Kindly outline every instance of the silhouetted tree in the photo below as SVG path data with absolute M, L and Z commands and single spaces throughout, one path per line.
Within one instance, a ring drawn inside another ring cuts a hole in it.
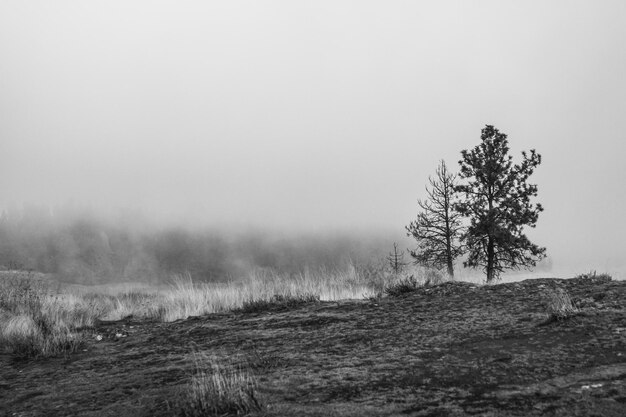
M 404 260 L 404 252 L 398 250 L 398 245 L 394 241 L 393 246 L 393 251 L 388 254 L 386 258 L 393 272 L 397 274 L 401 273 L 403 269 L 407 264 Z
M 455 186 L 455 190 L 462 196 L 462 200 L 455 206 L 458 212 L 469 219 L 470 224 L 463 236 L 463 240 L 468 249 L 469 255 L 463 266 L 470 267 L 483 267 L 489 283 L 498 278 L 503 270 L 535 266 L 545 255 L 545 249 L 530 242 L 523 232 L 523 226 L 535 227 L 539 214 L 543 209 L 540 204 L 533 205 L 529 198 L 537 196 L 537 186 L 526 182 L 541 161 L 541 156 L 533 149 L 529 154 L 522 152 L 523 160 L 521 164 L 513 164 L 509 151 L 507 135 L 500 132 L 491 125 L 487 125 L 482 131 L 480 144 L 470 151 L 463 150 L 460 165 L 460 179 L 468 181 L 464 184 Z
M 422 211 L 418 213 L 417 218 L 406 227 L 407 236 L 412 236 L 417 242 L 417 248 L 408 252 L 415 259 L 415 263 L 428 267 L 439 269 L 446 267 L 449 275 L 454 277 L 454 260 L 463 253 L 463 247 L 459 240 L 462 230 L 461 217 L 459 213 L 454 210 L 455 196 L 454 191 L 457 175 L 449 172 L 443 159 L 436 171 L 436 178 L 429 177 L 430 188 L 426 186 L 427 200 L 418 200 L 418 205 Z

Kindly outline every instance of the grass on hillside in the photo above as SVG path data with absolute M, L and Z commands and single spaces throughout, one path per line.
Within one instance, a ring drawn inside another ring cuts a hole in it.
M 258 270 L 244 280 L 227 283 L 194 283 L 190 275 L 176 276 L 168 288 L 139 287 L 134 289 L 124 286 L 122 291 L 116 294 L 112 288 L 96 293 L 84 287 L 68 287 L 62 290 L 51 285 L 51 281 L 31 273 L 13 272 L 0 275 L 0 351 L 7 351 L 22 357 L 47 357 L 74 352 L 80 349 L 89 335 L 87 330 L 99 320 L 118 320 L 131 316 L 139 319 L 169 322 L 188 317 L 241 309 L 250 311 L 277 308 L 291 308 L 303 302 L 367 297 L 380 292 L 384 285 L 385 276 L 351 265 L 344 270 L 329 271 L 324 269 L 313 271 L 308 270 L 298 275 L 281 274 L 271 271 Z
M 564 288 L 557 288 L 546 290 L 546 298 L 547 296 L 546 306 L 548 314 L 548 322 L 563 320 L 570 318 L 578 314 L 579 310 L 573 303 L 569 294 Z
M 99 320 L 119 320 L 131 316 L 137 319 L 170 322 L 189 317 L 228 311 L 248 312 L 289 309 L 305 303 L 346 299 L 378 298 L 384 295 L 397 295 L 411 291 L 423 285 L 432 285 L 444 280 L 440 274 L 417 269 L 402 275 L 387 273 L 382 263 L 363 268 L 350 264 L 342 270 L 306 270 L 299 274 L 284 274 L 266 270 L 258 270 L 244 279 L 227 283 L 195 283 L 189 274 L 175 277 L 169 287 L 123 286 L 120 292 L 111 287 L 99 292 L 92 292 L 86 287 L 53 288 L 45 279 L 31 274 L 16 272 L 0 275 L 0 351 L 8 351 L 22 357 L 45 357 L 74 352 L 82 347 L 91 327 Z
M 257 299 L 259 300 L 252 299 L 244 301 L 243 306 L 236 310 L 245 313 L 252 313 L 270 311 L 279 311 L 292 309 L 305 304 L 316 303 L 320 301 L 320 297 L 314 294 L 286 295 L 275 294 L 271 299 Z
M 262 410 L 263 406 L 257 392 L 257 380 L 247 367 L 232 360 L 220 358 L 206 354 L 194 353 L 194 365 L 195 371 L 190 381 L 181 391 L 173 411 L 178 415 L 186 417 L 246 415 L 252 412 Z
M 106 309 L 99 301 L 87 299 L 70 294 L 57 294 L 44 281 L 29 274 L 18 273 L 0 280 L 0 347 L 22 357 L 54 356 L 63 353 L 70 353 L 80 349 L 84 342 L 83 335 L 79 330 L 93 325 L 96 319 L 104 314 Z

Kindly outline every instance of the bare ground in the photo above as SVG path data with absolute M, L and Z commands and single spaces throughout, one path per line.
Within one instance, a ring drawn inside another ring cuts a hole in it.
M 245 361 L 257 377 L 259 396 L 265 407 L 258 415 L 277 416 L 541 416 L 626 416 L 626 281 L 609 282 L 590 279 L 558 280 L 544 279 L 482 287 L 464 283 L 450 283 L 422 289 L 398 298 L 312 303 L 287 311 L 218 314 L 165 324 L 128 320 L 99 323 L 83 352 L 62 358 L 22 361 L 7 355 L 0 356 L 0 416 L 164 416 L 176 413 L 173 405 L 193 374 L 192 351 L 208 352 Z M 565 320 L 546 321 L 545 292 L 554 286 L 567 289 L 582 313 Z

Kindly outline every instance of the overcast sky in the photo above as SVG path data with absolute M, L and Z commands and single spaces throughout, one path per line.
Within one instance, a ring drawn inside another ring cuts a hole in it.
M 216 224 L 236 223 L 285 228 L 388 228 L 403 236 L 403 227 L 416 215 L 416 200 L 442 157 L 455 170 L 462 150 L 479 144 L 481 127 L 491 123 L 507 135 L 516 160 L 521 150 L 535 148 L 544 158 L 533 179 L 539 186 L 539 201 L 546 207 L 530 236 L 562 265 L 609 270 L 626 266 L 626 162 L 626 1 L 292 1 L 5 1 L 0 2 L 0 205 L 35 203 L 54 205 L 71 202 L 112 210 L 132 207 L 162 218 Z

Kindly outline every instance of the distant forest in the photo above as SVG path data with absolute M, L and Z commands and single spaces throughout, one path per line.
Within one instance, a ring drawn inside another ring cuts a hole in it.
M 286 273 L 298 273 L 307 268 L 344 268 L 349 262 L 364 265 L 379 261 L 393 241 L 390 237 L 349 233 L 299 233 L 283 234 L 258 231 L 236 232 L 203 228 L 195 229 L 187 227 L 160 227 L 136 216 L 119 216 L 118 220 L 71 209 L 51 209 L 43 207 L 29 207 L 5 211 L 0 216 L 0 270 L 30 270 L 54 275 L 63 281 L 89 284 L 136 281 L 155 283 L 167 282 L 173 275 L 189 272 L 194 280 L 215 282 L 241 278 L 258 268 L 271 269 Z

